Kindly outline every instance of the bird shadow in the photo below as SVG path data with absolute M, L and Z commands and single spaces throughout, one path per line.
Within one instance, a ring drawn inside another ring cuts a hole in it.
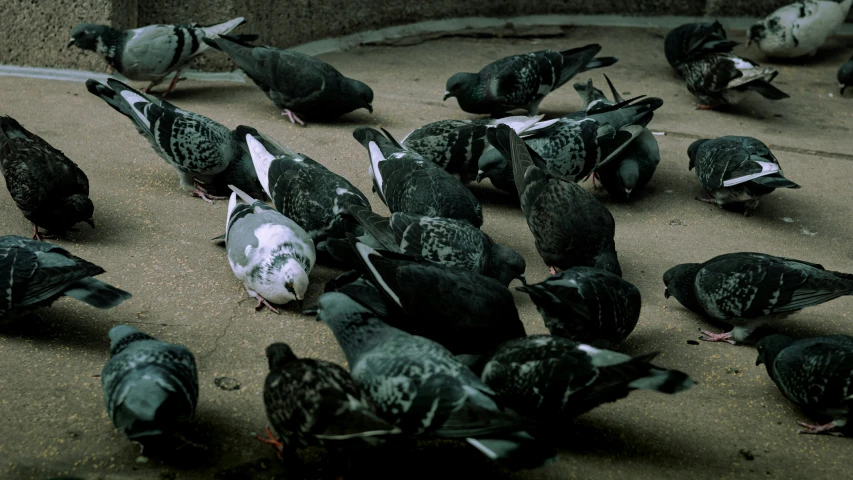
M 76 315 L 60 306 L 62 305 L 40 309 L 37 314 L 32 313 L 7 324 L 0 324 L 0 335 L 30 342 L 34 345 L 52 348 L 57 344 L 80 350 L 87 350 L 101 354 L 109 350 L 108 332 L 114 326 L 107 316 L 99 311 L 85 318 Z
M 473 183 L 466 185 L 474 196 L 483 204 L 508 207 L 520 208 L 520 201 L 518 196 L 502 191 L 491 185 Z

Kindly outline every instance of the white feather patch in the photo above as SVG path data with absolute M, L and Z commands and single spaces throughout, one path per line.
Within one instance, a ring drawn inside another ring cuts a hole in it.
M 258 179 L 264 190 L 271 199 L 272 197 L 269 187 L 269 183 L 268 174 L 271 162 L 276 158 L 266 150 L 262 143 L 256 140 L 251 134 L 247 134 L 246 139 Z
M 232 192 L 230 197 L 227 211 L 226 222 L 226 237 L 225 239 L 227 244 L 228 238 L 228 227 L 230 226 L 231 218 L 232 213 L 236 207 L 237 203 L 237 196 L 236 192 Z
M 384 199 L 383 188 L 383 181 L 381 173 L 378 167 L 381 162 L 385 160 L 385 158 L 378 146 L 375 142 L 372 141 L 368 143 L 368 147 L 373 175 L 379 188 L 377 193 Z
M 382 288 L 398 305 L 402 307 L 401 301 L 398 296 L 384 280 L 372 264 L 370 260 L 370 255 L 373 254 L 380 256 L 378 252 L 372 248 L 360 242 L 356 243 L 356 249 L 358 253 L 363 259 L 370 270 L 372 275 Z
M 125 100 L 143 124 L 150 130 L 151 126 L 149 120 L 145 116 L 142 111 L 137 109 L 135 105 L 137 103 L 142 102 L 146 105 L 150 103 L 147 99 L 129 90 L 124 90 L 119 93 Z
M 753 179 L 777 173 L 780 171 L 779 167 L 776 163 L 756 161 L 753 163 L 759 164 L 762 168 L 761 172 L 756 172 L 756 173 L 724 181 L 722 186 L 728 187 L 747 182 Z

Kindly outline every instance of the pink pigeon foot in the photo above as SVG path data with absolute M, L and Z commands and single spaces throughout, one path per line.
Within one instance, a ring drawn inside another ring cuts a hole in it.
M 259 311 L 260 310 L 265 306 L 270 309 L 273 313 L 279 314 L 279 310 L 275 308 L 265 299 L 262 296 L 258 295 L 258 302 L 256 306 L 255 307 L 255 311 Z
M 549 271 L 551 275 L 556 275 L 557 273 L 557 271 L 555 267 L 553 266 L 549 266 Z
M 177 84 L 180 79 L 180 76 L 181 72 L 179 71 L 177 72 L 176 72 L 170 84 L 166 90 L 161 96 L 162 99 L 164 97 L 174 90 Z
M 303 126 L 305 126 L 305 122 L 296 114 L 288 109 L 284 109 L 281 113 L 283 115 L 287 115 L 291 122 L 293 123 L 297 123 Z
M 712 110 L 714 107 L 708 105 L 700 104 L 696 104 L 696 109 L 699 110 Z
M 703 335 L 700 339 L 704 341 L 715 342 L 726 342 L 735 345 L 737 344 L 732 338 L 731 332 L 716 334 L 709 331 L 704 330 L 700 330 Z
M 816 425 L 810 424 L 803 422 L 797 422 L 798 425 L 805 428 L 798 433 L 803 434 L 819 434 L 823 433 L 840 437 L 844 435 L 839 432 L 831 432 L 831 430 L 838 426 L 833 422 L 828 423 L 823 425 Z
M 266 437 L 260 435 L 256 435 L 256 439 L 266 444 L 273 446 L 276 451 L 277 455 L 279 459 L 283 460 L 283 456 L 282 452 L 284 447 L 283 443 L 273 435 L 270 426 L 267 426 L 265 431 L 266 433 Z
M 195 189 L 192 193 L 192 195 L 201 198 L 212 205 L 214 203 L 213 200 L 227 200 L 229 197 L 211 195 L 201 184 L 198 180 L 194 180 Z
M 33 227 L 34 233 L 32 239 L 35 240 L 42 241 L 42 239 L 38 231 L 38 226 L 34 224 L 33 223 Z

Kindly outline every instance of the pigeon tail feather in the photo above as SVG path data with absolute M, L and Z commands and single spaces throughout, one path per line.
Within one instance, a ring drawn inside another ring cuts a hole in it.
M 779 100 L 789 98 L 789 95 L 779 89 L 763 79 L 759 79 L 746 84 L 747 89 L 754 91 L 766 98 L 772 100 Z
M 465 438 L 468 443 L 492 460 L 500 463 L 505 467 L 513 470 L 524 469 L 532 469 L 541 467 L 556 459 L 557 451 L 552 447 L 543 442 L 537 440 L 525 432 L 516 432 L 505 437 L 483 438 Z
M 124 301 L 132 297 L 130 293 L 107 284 L 91 277 L 87 277 L 76 281 L 69 286 L 71 287 L 63 292 L 66 296 L 71 297 L 88 304 L 96 308 L 105 309 L 116 307 Z

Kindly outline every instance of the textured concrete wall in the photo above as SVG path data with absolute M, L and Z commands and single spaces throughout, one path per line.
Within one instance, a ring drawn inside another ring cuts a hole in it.
M 399 2 L 387 2 L 383 0 L 294 0 L 280 1 L 258 0 L 158 0 L 0 0 L 0 64 L 105 70 L 107 65 L 94 54 L 76 49 L 65 49 L 70 29 L 79 22 L 104 23 L 126 28 L 157 23 L 174 23 L 197 22 L 203 24 L 215 23 L 239 16 L 245 17 L 248 23 L 237 32 L 261 34 L 261 43 L 283 47 L 385 27 L 438 19 L 476 16 L 505 17 L 544 14 L 617 14 L 635 16 L 671 15 L 684 16 L 763 16 L 792 0 L 619 0 L 600 2 L 585 0 L 485 0 L 470 2 L 455 0 L 434 0 Z M 198 61 L 195 68 L 228 69 L 234 67 L 222 54 L 208 56 Z

